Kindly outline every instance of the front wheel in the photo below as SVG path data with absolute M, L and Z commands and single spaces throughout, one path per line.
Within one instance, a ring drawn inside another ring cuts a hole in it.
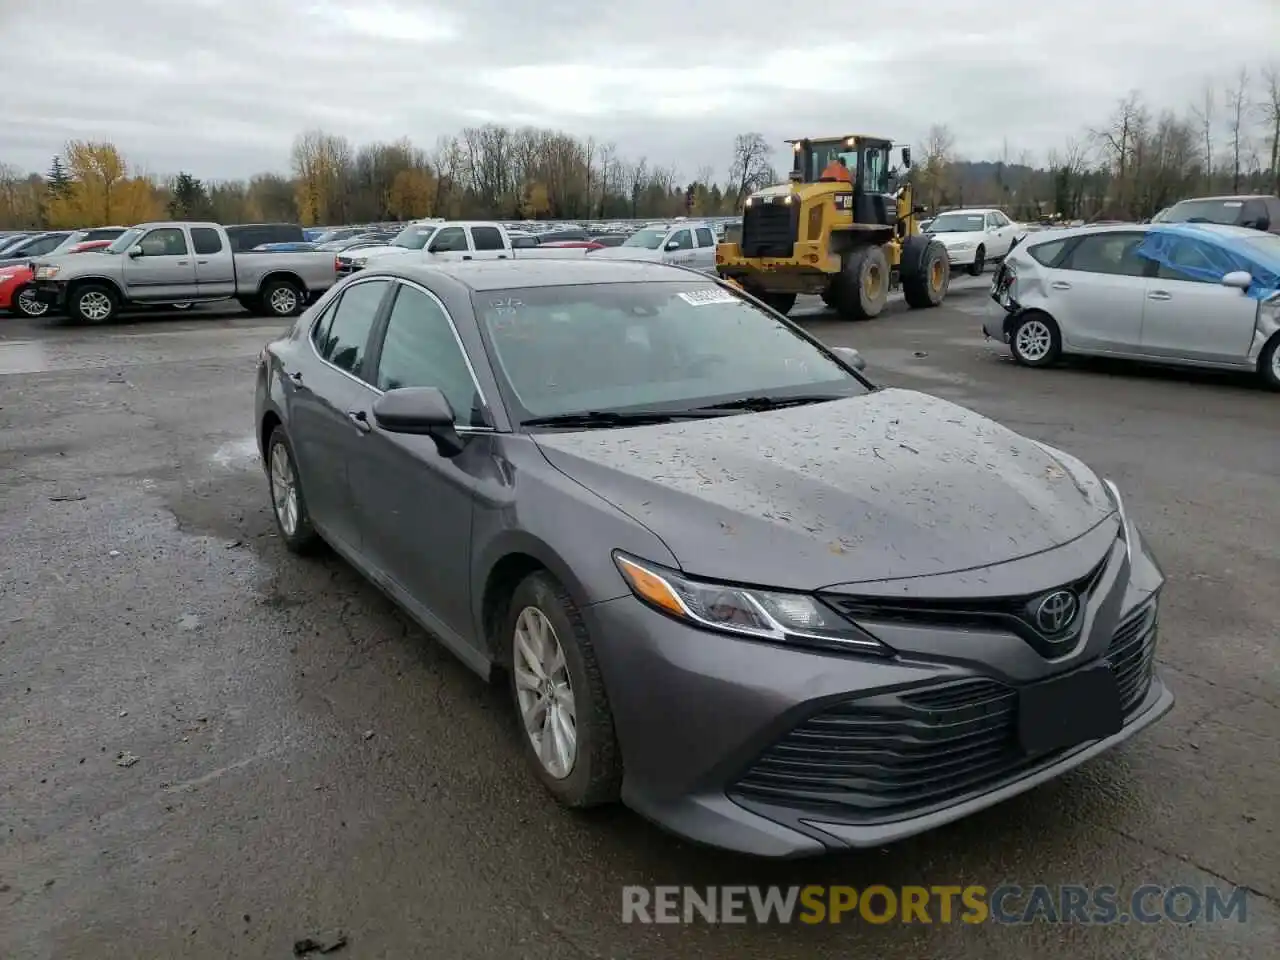
M 12 301 L 13 312 L 21 316 L 34 319 L 42 317 L 48 314 L 50 308 L 48 304 L 36 299 L 34 287 L 26 286 L 16 291 Z
M 1280 335 L 1276 335 L 1272 339 L 1262 352 L 1259 363 L 1259 372 L 1265 385 L 1272 390 L 1280 391 Z
M 114 290 L 108 286 L 90 283 L 79 287 L 73 291 L 69 299 L 69 314 L 73 320 L 86 324 L 96 324 L 107 323 L 115 317 L 119 310 L 119 300 Z
M 1057 361 L 1061 354 L 1061 335 L 1055 321 L 1046 314 L 1032 310 L 1018 318 L 1013 325 L 1010 337 L 1010 348 L 1014 360 L 1021 365 L 1032 367 L 1046 367 Z
M 784 315 L 788 314 L 795 304 L 797 299 L 797 294 L 793 293 L 769 292 L 756 293 L 758 299 L 772 309 Z
M 985 268 L 986 255 L 984 246 L 979 246 L 976 251 L 973 263 L 969 265 L 968 270 L 969 275 L 974 276 L 981 276 Z
M 835 279 L 833 293 L 837 303 L 837 307 L 843 319 L 856 321 L 874 318 L 880 314 L 887 302 L 890 283 L 890 270 L 884 249 L 877 245 L 864 245 L 853 249 L 846 256 L 842 271 Z
M 561 584 L 544 571 L 531 574 L 516 588 L 509 607 L 506 628 L 511 660 L 510 681 L 526 753 L 537 776 L 562 805 L 573 808 L 584 808 L 611 802 L 619 797 L 622 766 L 609 703 L 593 646 L 580 611 Z

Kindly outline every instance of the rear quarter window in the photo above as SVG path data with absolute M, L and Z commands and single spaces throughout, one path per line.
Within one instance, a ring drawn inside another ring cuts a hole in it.
M 1027 253 L 1041 265 L 1052 267 L 1056 266 L 1062 259 L 1068 243 L 1065 238 L 1031 245 L 1026 248 Z

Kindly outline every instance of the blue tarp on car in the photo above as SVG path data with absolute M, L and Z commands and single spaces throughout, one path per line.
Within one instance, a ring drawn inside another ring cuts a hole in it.
M 1260 233 L 1250 237 L 1228 235 L 1192 224 L 1152 225 L 1136 251 L 1139 255 L 1156 261 L 1174 271 L 1205 282 L 1219 283 L 1229 273 L 1241 271 L 1249 273 L 1254 280 L 1245 294 L 1260 301 L 1280 293 L 1280 244 L 1270 234 Z

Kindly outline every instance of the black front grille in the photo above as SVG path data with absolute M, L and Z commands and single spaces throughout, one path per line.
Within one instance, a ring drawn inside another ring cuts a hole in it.
M 1025 755 L 1018 745 L 1016 729 L 1017 690 L 991 678 L 972 678 L 924 688 L 847 700 L 809 718 L 764 752 L 728 793 L 737 799 L 831 816 L 847 821 L 873 822 L 900 819 L 982 788 L 989 788 L 1053 757 Z M 1146 695 L 1152 679 L 1155 639 L 1155 612 L 1149 607 L 1118 626 L 1106 657 L 1119 683 L 1124 712 L 1130 715 Z
M 799 205 L 791 204 L 755 202 L 744 210 L 741 246 L 744 257 L 792 257 L 797 236 Z

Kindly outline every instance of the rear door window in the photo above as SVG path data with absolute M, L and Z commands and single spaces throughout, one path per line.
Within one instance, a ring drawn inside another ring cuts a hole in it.
M 317 350 L 324 359 L 345 372 L 360 376 L 370 334 L 389 285 L 384 279 L 353 284 L 344 290 L 317 343 Z
M 711 230 L 707 228 L 697 228 L 696 234 L 699 247 L 710 247 L 715 246 L 715 240 Z
M 1089 235 L 1079 241 L 1062 264 L 1062 268 L 1080 272 L 1137 277 L 1146 275 L 1148 261 L 1136 253 L 1137 249 L 1145 237 L 1144 233 L 1124 231 Z
M 486 251 L 503 250 L 504 246 L 501 232 L 495 226 L 476 226 L 471 228 L 472 240 L 477 251 Z
M 222 241 L 217 231 L 207 227 L 195 227 L 191 229 L 191 234 L 194 251 L 197 255 L 210 255 L 222 251 Z

